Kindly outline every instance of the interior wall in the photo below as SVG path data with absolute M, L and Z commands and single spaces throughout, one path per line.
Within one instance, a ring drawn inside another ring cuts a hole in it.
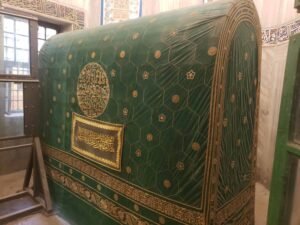
M 258 147 L 257 163 L 259 180 L 267 187 L 269 187 L 272 175 L 273 163 L 275 149 L 277 129 L 278 124 L 282 91 L 285 69 L 288 46 L 288 41 L 272 44 L 264 43 L 262 47 L 262 64 L 260 105 L 259 120 Z M 261 23 L 263 30 L 269 28 L 279 28 L 288 23 L 300 18 L 295 8 L 294 10 L 294 0 L 254 0 L 259 14 Z

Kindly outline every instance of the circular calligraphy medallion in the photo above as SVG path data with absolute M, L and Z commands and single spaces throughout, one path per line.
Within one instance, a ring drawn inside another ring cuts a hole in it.
M 77 97 L 79 106 L 83 113 L 87 116 L 92 117 L 96 117 L 102 114 L 105 110 L 107 106 L 109 100 L 110 92 L 109 82 L 106 73 L 102 67 L 102 66 L 96 63 L 88 63 L 81 71 L 78 79 L 77 86 Z

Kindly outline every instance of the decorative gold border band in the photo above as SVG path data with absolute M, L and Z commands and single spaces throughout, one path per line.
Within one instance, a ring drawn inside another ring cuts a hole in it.
M 82 184 L 65 175 L 57 170 L 49 167 L 47 167 L 47 173 L 53 180 L 67 188 L 71 192 L 76 194 L 90 203 L 95 206 L 103 212 L 111 217 L 118 222 L 120 222 L 123 224 L 146 225 L 150 225 L 149 221 L 143 220 L 139 215 L 139 217 L 130 212 L 129 212 L 108 199 L 107 199 L 93 191 L 88 188 Z
M 218 211 L 216 215 L 216 220 L 217 224 L 221 224 L 222 221 L 225 221 L 237 212 L 237 209 L 240 209 L 247 204 L 250 200 L 254 198 L 254 191 L 252 187 L 250 186 L 249 186 L 237 196 Z
M 22 0 L 1 0 L 0 5 L 5 4 L 7 4 L 11 6 L 18 7 L 21 9 L 25 9 L 33 11 L 33 12 L 42 13 L 42 14 L 63 19 L 70 21 L 73 25 L 73 30 L 79 29 L 83 29 L 84 25 L 84 16 L 85 18 L 84 11 L 79 10 L 62 5 L 48 0 L 34 0 L 30 1 Z
M 205 225 L 204 221 L 204 217 L 202 213 L 194 210 L 183 207 L 154 195 L 154 194 L 141 190 L 110 175 L 87 163 L 73 156 L 58 149 L 56 149 L 47 145 L 43 145 L 43 150 L 46 155 L 62 162 L 86 174 L 92 178 L 118 193 L 140 204 L 149 209 L 154 210 L 172 219 L 186 224 Z

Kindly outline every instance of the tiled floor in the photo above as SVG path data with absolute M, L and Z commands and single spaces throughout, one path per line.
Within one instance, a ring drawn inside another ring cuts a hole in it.
M 255 210 L 256 218 L 255 225 L 266 225 L 267 209 L 268 206 L 269 192 L 262 184 L 257 183 L 256 188 L 256 206 Z M 67 225 L 69 224 L 57 216 L 53 215 L 48 217 L 44 215 L 39 213 L 39 214 L 32 215 L 21 219 L 16 220 L 5 225 Z M 16 193 L 14 192 L 21 190 L 23 180 L 24 172 L 20 172 L 3 176 L 0 176 L 0 184 L 7 184 L 4 186 L 1 185 L 0 190 L 0 198 L 8 194 Z

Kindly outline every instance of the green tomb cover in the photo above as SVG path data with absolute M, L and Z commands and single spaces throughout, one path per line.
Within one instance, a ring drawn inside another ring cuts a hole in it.
M 42 94 L 41 121 L 41 133 L 52 197 L 57 211 L 72 224 L 84 225 L 137 224 L 247 224 L 254 225 L 254 187 L 259 86 L 260 82 L 260 64 L 261 38 L 259 21 L 253 2 L 249 0 L 225 0 L 196 7 L 192 7 L 96 28 L 60 34 L 48 40 L 40 52 L 40 74 Z

